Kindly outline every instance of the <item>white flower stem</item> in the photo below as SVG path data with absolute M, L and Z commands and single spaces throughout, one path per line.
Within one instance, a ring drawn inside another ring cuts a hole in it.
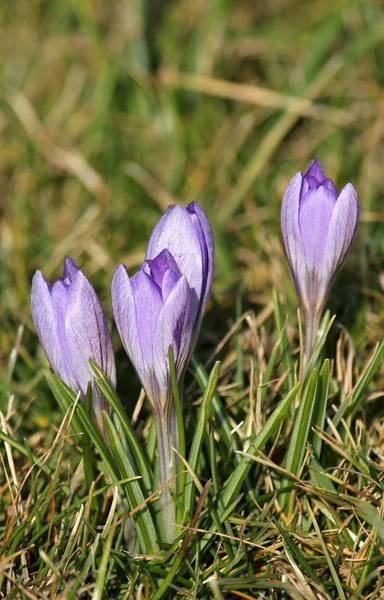
M 303 373 L 305 373 L 310 359 L 312 354 L 315 339 L 319 326 L 319 315 L 306 315 L 305 322 L 305 341 L 304 346 L 303 369 Z
M 175 450 L 179 451 L 179 435 L 177 417 L 176 411 L 173 402 L 170 408 L 170 429 L 171 445 Z M 174 472 L 178 474 L 179 468 L 179 458 L 177 454 L 172 451 L 174 458 L 173 457 L 174 467 Z M 177 479 L 174 486 L 175 490 L 177 490 Z
M 168 483 L 175 474 L 175 454 L 172 449 L 172 443 L 170 423 L 170 416 L 169 411 L 165 411 L 165 413 L 156 418 L 156 428 L 158 449 L 159 467 L 159 485 L 162 486 Z M 171 542 L 175 536 L 175 518 L 176 514 L 175 505 L 170 492 L 175 493 L 175 479 L 160 491 L 160 499 L 163 522 L 164 530 L 166 541 Z

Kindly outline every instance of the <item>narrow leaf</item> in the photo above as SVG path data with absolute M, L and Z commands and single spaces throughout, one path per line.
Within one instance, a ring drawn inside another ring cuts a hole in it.
M 133 480 L 123 486 L 125 492 L 130 506 L 130 510 L 133 510 L 140 506 L 144 507 L 131 518 L 135 524 L 139 539 L 141 551 L 149 554 L 153 554 L 155 541 L 158 537 L 150 512 L 150 510 L 142 491 L 139 481 Z M 112 421 L 107 413 L 103 410 L 103 419 L 109 442 L 123 478 L 131 478 L 137 475 L 127 455 Z
M 140 444 L 132 425 L 129 420 L 126 412 L 120 400 L 110 382 L 106 376 L 97 364 L 91 360 L 90 362 L 95 374 L 95 382 L 117 416 L 130 448 L 137 466 L 138 471 L 142 477 L 145 488 L 149 493 L 152 489 L 153 475 L 148 459 Z
M 288 408 L 294 399 L 301 385 L 297 384 L 285 397 L 270 416 L 261 430 L 252 440 L 246 451 L 248 455 L 256 455 L 257 451 L 263 449 L 268 441 L 277 431 L 283 419 L 286 417 Z M 225 483 L 222 494 L 222 500 L 225 507 L 231 502 L 239 491 L 246 476 L 254 463 L 249 456 L 243 456 L 239 464 Z
M 354 417 L 360 406 L 366 392 L 381 363 L 381 361 L 384 355 L 384 338 L 378 343 L 378 344 L 373 355 L 354 389 L 351 395 L 346 398 L 341 405 L 333 418 L 333 424 L 336 428 L 340 424 L 341 420 L 348 415 L 351 419 Z
M 197 468 L 204 435 L 205 434 L 209 415 L 209 409 L 216 390 L 220 367 L 220 362 L 216 362 L 211 372 L 206 385 L 202 401 L 199 409 L 196 426 L 190 452 L 188 459 L 188 462 L 193 471 L 196 472 Z M 185 498 L 184 503 L 190 515 L 191 513 L 192 515 L 194 495 L 194 484 L 191 476 L 188 474 L 185 489 Z
M 317 426 L 320 430 L 324 430 L 330 381 L 330 368 L 329 359 L 326 359 L 320 372 L 318 380 L 318 392 L 314 409 L 312 422 L 313 426 Z M 322 445 L 322 439 L 314 430 L 312 437 L 312 445 L 315 456 L 320 457 Z
M 287 383 L 288 389 L 292 389 L 294 385 L 294 366 L 285 326 L 285 322 L 279 297 L 276 288 L 273 291 L 273 297 L 275 320 L 278 333 L 282 336 L 281 347 L 283 367 L 288 371 Z
M 306 387 L 302 396 L 291 436 L 285 461 L 285 469 L 296 476 L 300 469 L 303 458 L 306 451 L 306 446 L 311 424 L 311 419 L 314 406 L 316 400 L 317 382 L 318 377 L 316 370 L 314 370 Z

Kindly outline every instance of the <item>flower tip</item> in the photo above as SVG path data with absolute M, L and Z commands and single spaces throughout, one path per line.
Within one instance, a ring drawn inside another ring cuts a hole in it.
M 76 274 L 81 271 L 73 259 L 68 255 L 67 254 L 64 260 L 63 275 L 63 279 L 68 279 L 72 281 L 76 275 Z
M 125 265 L 121 262 L 120 262 L 116 268 L 114 274 L 114 276 L 118 274 L 125 274 L 127 273 L 127 269 Z
M 186 208 L 186 210 L 190 213 L 196 213 L 196 207 L 197 207 L 201 208 L 199 204 L 195 201 L 192 201 Z
M 317 180 L 319 184 L 328 178 L 326 176 L 319 160 L 320 159 L 314 158 L 309 165 L 304 175 L 305 178 L 309 177 L 313 177 Z
M 32 280 L 32 281 L 40 279 L 42 277 L 44 277 L 41 270 L 37 269 L 34 274 Z
M 360 205 L 358 195 L 356 189 L 353 184 L 349 182 L 344 187 L 342 191 L 343 192 L 347 194 L 354 203 L 360 210 Z
M 115 294 L 121 287 L 127 279 L 129 280 L 128 272 L 126 267 L 123 263 L 119 263 L 115 270 L 112 278 L 111 287 L 111 291 L 112 301 Z
M 186 208 L 189 214 L 193 214 L 197 215 L 198 218 L 202 217 L 206 219 L 207 220 L 208 218 L 205 211 L 199 203 L 195 201 L 192 201 Z
M 320 161 L 316 156 L 310 163 L 309 168 L 315 166 L 321 168 L 322 168 L 321 165 Z
M 41 270 L 36 270 L 33 276 L 32 281 L 32 295 L 36 291 L 39 286 L 45 285 L 49 290 L 50 286 L 50 285 L 48 281 L 44 275 Z

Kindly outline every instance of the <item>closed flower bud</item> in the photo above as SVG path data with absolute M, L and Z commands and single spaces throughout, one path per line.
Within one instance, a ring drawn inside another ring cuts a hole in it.
M 198 304 L 193 326 L 192 350 L 196 341 L 209 295 L 212 282 L 214 261 L 214 244 L 212 230 L 207 215 L 197 202 L 192 202 L 185 208 L 179 205 L 170 206 L 154 228 L 147 247 L 146 259 L 154 259 L 164 249 L 168 250 L 174 259 L 182 275 L 186 277 L 188 284 L 198 300 Z
M 339 196 L 332 181 L 326 177 L 318 160 L 314 159 L 305 174 L 297 173 L 290 182 L 284 194 L 281 211 L 281 226 L 284 244 L 292 278 L 296 288 L 306 319 L 306 358 L 310 355 L 318 324 L 334 278 L 346 255 L 353 240 L 359 220 L 359 200 L 354 186 L 350 183 L 345 186 Z
M 122 263 L 116 270 L 112 282 L 111 293 L 114 316 L 122 342 L 139 376 L 155 412 L 164 410 L 164 406 L 168 403 L 171 392 L 168 352 L 171 345 L 174 356 L 177 380 L 182 377 L 189 355 L 195 344 L 212 282 L 214 254 L 212 230 L 205 212 L 197 203 L 193 202 L 186 209 L 179 205 L 170 206 L 153 230 L 147 249 L 146 260 L 136 274 L 130 279 Z
M 137 372 L 146 391 L 154 412 L 159 416 L 169 407 L 171 392 L 168 351 L 171 345 L 174 355 L 176 375 L 181 375 L 189 353 L 193 332 L 193 326 L 198 310 L 198 299 L 196 293 L 190 286 L 185 276 L 182 275 L 173 257 L 168 250 L 163 250 L 155 259 L 145 261 L 136 274 L 130 278 L 124 265 L 120 264 L 114 273 L 111 289 L 112 306 L 117 327 L 124 346 Z
M 84 401 L 89 382 L 93 382 L 93 373 L 88 359 L 93 359 L 115 385 L 116 381 L 114 356 L 109 332 L 101 303 L 95 291 L 83 273 L 69 256 L 65 258 L 63 276 L 58 278 L 51 287 L 41 271 L 36 271 L 32 282 L 31 305 L 32 316 L 41 345 L 55 373 L 76 393 L 81 392 L 81 397 Z M 94 383 L 92 389 L 92 408 L 93 414 L 101 429 L 102 427 L 101 410 L 109 410 L 109 406 Z

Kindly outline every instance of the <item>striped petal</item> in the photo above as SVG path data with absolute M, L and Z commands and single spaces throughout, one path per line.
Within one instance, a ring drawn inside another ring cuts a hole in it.
M 59 337 L 58 324 L 51 296 L 51 287 L 41 271 L 37 270 L 32 280 L 31 301 L 31 309 L 33 321 L 42 347 L 54 371 L 62 379 L 72 388 L 75 384 L 75 380 L 68 366 L 68 360 L 65 354 L 65 341 L 62 334 Z M 66 295 L 61 296 L 62 289 L 56 286 L 54 293 L 54 301 L 57 308 L 60 295 L 62 298 L 62 307 L 64 313 L 66 302 Z
M 300 298 L 303 303 L 306 295 L 305 277 L 306 275 L 306 267 L 300 230 L 299 220 L 300 197 L 302 185 L 302 175 L 299 171 L 291 180 L 284 194 L 281 209 L 281 227 L 284 245 L 290 269 L 291 275 Z
M 195 292 L 198 304 L 196 307 L 196 315 L 199 306 L 203 288 L 203 260 L 199 235 L 187 209 L 179 205 L 173 205 L 168 208 L 166 212 L 154 228 L 149 241 L 146 254 L 146 259 L 153 259 L 160 254 L 162 250 L 167 249 L 173 257 L 180 271 L 186 278 L 191 289 Z
M 79 387 L 85 395 L 89 383 L 93 378 L 93 373 L 89 361 L 90 357 L 97 363 L 114 385 L 116 384 L 116 378 L 114 356 L 108 328 L 101 303 L 95 291 L 83 273 L 78 269 L 69 288 L 67 306 L 65 316 L 65 330 L 69 354 L 71 359 L 72 371 L 77 380 Z
M 186 207 L 190 215 L 199 239 L 202 257 L 203 283 L 201 293 L 199 309 L 199 316 L 201 321 L 208 299 L 212 282 L 214 266 L 214 242 L 212 230 L 209 220 L 205 212 L 198 203 L 193 202 Z
M 119 334 L 125 349 L 135 367 L 138 372 L 140 378 L 142 378 L 144 371 L 144 361 L 139 336 L 137 324 L 135 301 L 130 279 L 124 265 L 121 262 L 116 269 L 112 279 L 111 290 L 111 298 L 114 317 Z
M 174 355 L 176 375 L 178 379 L 182 374 L 189 352 L 192 337 L 193 327 L 191 296 L 191 291 L 186 278 L 182 277 L 173 288 L 162 308 L 158 317 L 158 321 L 153 343 L 153 359 L 154 371 L 160 390 L 160 396 L 162 403 L 166 401 L 167 397 L 167 393 L 170 387 L 169 359 L 168 356 L 169 348 L 171 345 Z
M 324 270 L 323 279 L 329 273 L 331 280 L 344 260 L 347 253 L 353 241 L 356 232 L 360 214 L 360 206 L 356 190 L 352 184 L 348 183 L 341 192 L 335 206 L 329 226 L 326 244 L 326 251 L 323 270 Z

